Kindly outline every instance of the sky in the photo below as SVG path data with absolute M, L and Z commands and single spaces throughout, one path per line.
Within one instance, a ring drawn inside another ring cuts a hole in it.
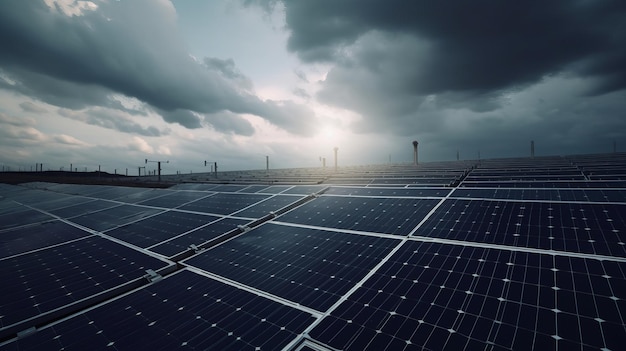
M 322 0 L 308 1 L 274 0 L 32 0 L 0 1 L 0 163 L 4 169 L 29 170 L 42 162 L 45 170 L 98 170 L 134 175 L 146 161 L 170 161 L 162 166 L 164 174 L 209 172 L 203 161 L 217 162 L 220 171 L 264 169 L 269 156 L 270 168 L 319 167 L 324 157 L 330 165 L 337 146 L 339 166 L 412 162 L 412 140 L 419 141 L 419 161 L 445 161 L 465 159 L 509 157 L 528 157 L 534 139 L 536 156 L 610 152 L 626 150 L 626 4 L 621 0 L 432 1 L 422 0 Z

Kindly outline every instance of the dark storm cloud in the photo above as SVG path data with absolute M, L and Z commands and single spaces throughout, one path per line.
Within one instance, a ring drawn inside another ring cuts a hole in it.
M 284 4 L 287 29 L 289 33 L 288 48 L 306 62 L 323 62 L 331 67 L 316 96 L 320 102 L 357 112 L 363 118 L 352 126 L 359 133 L 386 132 L 409 138 L 417 136 L 440 146 L 465 145 L 474 153 L 485 139 L 504 143 L 502 149 L 512 150 L 505 141 L 548 138 L 551 145 L 581 145 L 605 136 L 626 139 L 623 129 L 619 129 L 626 103 L 626 2 L 617 0 L 587 1 L 510 1 L 488 0 L 481 1 L 327 0 L 309 1 L 247 0 L 270 11 L 279 1 Z M 507 100 L 509 96 L 526 97 L 528 106 Z M 559 96 L 558 102 L 539 104 L 540 98 Z M 609 102 L 598 98 L 607 94 L 613 96 Z M 579 127 L 594 118 L 588 129 Z M 483 143 L 483 152 L 489 144 Z
M 185 111 L 207 114 L 223 111 L 255 114 L 282 128 L 295 132 L 304 131 L 289 121 L 284 123 L 284 112 L 276 110 L 272 103 L 268 105 L 250 92 L 251 82 L 236 69 L 233 60 L 208 59 L 202 64 L 191 58 L 176 31 L 176 13 L 168 2 L 136 1 L 112 2 L 98 2 L 99 9 L 92 11 L 84 11 L 81 15 L 69 16 L 49 8 L 43 1 L 0 2 L 0 67 L 16 84 L 0 80 L 3 89 L 10 89 L 57 106 L 75 109 L 96 105 L 113 107 L 109 96 L 112 92 L 134 97 L 164 113 L 164 119 L 191 128 L 200 127 L 200 121 Z
M 237 68 L 233 59 L 205 58 L 204 61 L 204 65 L 210 70 L 214 70 L 220 73 L 223 77 L 236 83 L 237 86 L 246 91 L 252 91 L 253 87 L 251 80 L 240 72 Z
M 117 110 L 98 108 L 93 108 L 82 111 L 76 111 L 68 109 L 59 109 L 58 114 L 64 117 L 89 124 L 126 133 L 148 136 L 159 136 L 168 135 L 170 131 L 166 130 L 162 131 L 152 126 L 144 127 L 132 121 L 123 113 Z
M 236 134 L 246 136 L 250 136 L 254 134 L 255 129 L 247 120 L 235 114 L 226 111 L 205 116 L 205 121 L 217 131 L 230 134 Z
M 424 42 L 428 47 L 414 63 L 414 67 L 404 66 L 406 88 L 424 94 L 453 90 L 483 90 L 498 89 L 516 84 L 533 82 L 547 74 L 564 68 L 568 65 L 583 60 L 590 60 L 585 66 L 588 74 L 617 75 L 624 77 L 626 54 L 622 44 L 626 38 L 623 24 L 626 19 L 626 4 L 622 1 L 532 1 L 505 2 L 496 0 L 486 1 L 393 1 L 361 0 L 344 1 L 322 0 L 318 1 L 285 1 L 287 25 L 291 33 L 288 44 L 289 48 L 299 54 L 302 59 L 312 61 L 327 60 L 334 61 L 342 59 L 343 53 L 341 49 L 354 43 L 365 34 L 372 31 L 410 35 Z

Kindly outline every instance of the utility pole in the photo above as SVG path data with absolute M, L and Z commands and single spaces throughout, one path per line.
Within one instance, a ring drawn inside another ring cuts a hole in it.
M 146 159 L 145 160 L 146 165 L 148 162 L 157 163 L 158 175 L 158 181 L 161 182 L 161 164 L 162 162 L 167 163 L 169 163 L 169 160 L 165 161 L 154 161 Z

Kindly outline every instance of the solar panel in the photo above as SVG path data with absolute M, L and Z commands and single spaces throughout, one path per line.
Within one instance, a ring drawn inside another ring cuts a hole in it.
M 103 231 L 107 230 L 154 215 L 155 214 L 161 212 L 161 210 L 152 208 L 132 205 L 121 205 L 105 209 L 95 212 L 74 217 L 70 219 L 73 223 L 75 223 L 97 231 Z
M 315 319 L 311 314 L 189 271 L 183 270 L 171 276 L 97 308 L 82 313 L 40 331 L 11 345 L 20 350 L 60 349 L 65 350 L 119 349 L 206 350 L 279 350 L 286 346 Z
M 167 211 L 154 216 L 104 232 L 109 236 L 116 238 L 140 247 L 144 248 L 155 245 L 179 235 L 205 225 L 218 219 L 218 217 L 200 214 L 182 212 L 178 211 Z
M 157 270 L 169 265 L 168 263 L 113 242 L 96 236 L 86 238 L 6 258 L 0 260 L 0 281 L 5 282 L 0 303 L 0 323 L 1 329 L 24 320 L 98 294 L 143 276 L 147 269 Z
M 276 186 L 271 186 L 267 187 L 261 191 L 258 192 L 262 193 L 275 194 L 281 193 L 293 187 L 290 185 L 274 185 Z
M 22 226 L 45 221 L 53 219 L 53 217 L 39 211 L 20 205 L 13 203 L 0 214 L 0 230 Z
M 41 210 L 49 212 L 49 211 L 58 210 L 66 207 L 73 206 L 93 201 L 93 199 L 88 198 L 69 195 L 59 195 L 59 197 L 53 200 L 36 202 L 30 205 L 30 206 L 35 208 Z
M 507 188 L 460 188 L 455 190 L 451 197 L 460 198 L 481 198 L 502 199 L 525 200 L 554 201 L 608 202 L 622 202 L 626 197 L 626 190 L 620 189 L 555 189 L 535 188 L 529 189 Z
M 516 202 L 481 200 L 455 200 L 447 199 L 438 209 L 413 235 L 468 241 L 545 249 L 581 253 L 626 257 L 626 204 L 594 204 L 578 203 Z
M 87 236 L 89 233 L 57 220 L 44 222 L 10 229 L 0 232 L 0 258 L 3 258 L 50 246 Z
M 212 195 L 212 193 L 192 191 L 177 191 L 166 195 L 140 202 L 141 205 L 152 206 L 166 208 L 175 208 L 187 203 Z
M 359 235 L 271 224 L 266 224 L 182 262 L 184 263 L 281 297 L 322 312 L 334 303 L 385 256 L 398 242 L 397 240 L 372 236 Z
M 212 196 L 204 198 L 180 207 L 180 209 L 191 211 L 215 214 L 227 215 L 247 207 L 255 203 L 263 200 L 269 197 L 268 195 L 254 194 L 241 194 L 219 193 Z
M 623 319 L 626 294 L 624 282 L 626 263 L 583 258 L 409 241 L 404 244 L 379 270 L 311 331 L 311 337 L 337 349 L 350 350 L 453 349 L 483 349 L 487 347 L 510 349 L 604 348 L 615 350 L 620 349 L 625 332 Z
M 378 188 L 366 187 L 368 188 L 360 187 L 344 187 L 332 186 L 323 194 L 328 195 L 337 195 L 360 196 L 394 197 L 446 197 L 450 191 L 450 189 L 442 188 L 437 189 L 435 188 Z
M 89 197 L 94 197 L 102 199 L 112 199 L 110 200 L 131 196 L 135 194 L 139 194 L 147 191 L 147 189 L 143 188 L 122 187 L 112 186 L 101 186 L 99 190 L 89 193 Z
M 232 214 L 239 217 L 258 218 L 262 217 L 273 211 L 276 211 L 296 202 L 302 199 L 302 196 L 284 195 L 275 195 L 247 208 Z
M 212 191 L 217 192 L 237 192 L 247 188 L 247 186 L 239 185 L 219 185 L 211 189 Z
M 441 200 L 427 199 L 393 198 L 376 198 L 333 196 L 322 196 L 278 217 L 278 221 L 324 227 L 365 231 L 390 234 L 408 235 L 417 225 L 434 207 Z
M 297 185 L 299 186 L 294 186 L 288 189 L 281 192 L 281 194 L 289 194 L 308 195 L 320 192 L 328 186 L 324 185 Z
M 268 186 L 266 185 L 251 185 L 249 186 L 244 188 L 240 190 L 240 192 L 249 193 L 253 193 L 262 192 L 262 190 L 268 188 Z
M 74 205 L 52 210 L 49 211 L 49 213 L 62 218 L 70 218 L 79 216 L 100 211 L 112 207 L 119 206 L 119 203 L 114 202 L 110 201 L 100 200 L 95 200 L 87 202 L 79 203 Z
M 121 202 L 133 204 L 140 203 L 140 202 L 159 197 L 174 193 L 175 192 L 171 190 L 159 189 L 151 189 L 126 195 L 116 198 L 116 201 Z
M 410 165 L 387 165 L 325 169 L 222 172 L 218 180 L 234 184 L 183 184 L 167 189 L 136 189 L 96 185 L 69 185 L 39 182 L 14 187 L 0 184 L 0 277 L 3 281 L 0 305 L 0 349 L 255 349 L 310 350 L 535 349 L 620 349 L 626 337 L 626 256 L 624 234 L 626 230 L 626 154 L 468 161 Z M 265 184 L 249 185 L 261 178 Z
M 191 245 L 199 246 L 207 242 L 215 239 L 228 232 L 237 228 L 238 226 L 247 224 L 249 221 L 240 219 L 230 218 L 224 218 L 224 219 L 217 221 L 187 233 L 174 237 L 155 246 L 149 248 L 149 250 L 166 256 L 171 257 L 184 251 L 190 248 Z

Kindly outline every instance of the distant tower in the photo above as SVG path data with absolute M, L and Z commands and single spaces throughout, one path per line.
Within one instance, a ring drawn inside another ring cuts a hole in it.
M 337 171 L 338 163 L 338 156 L 337 158 L 338 147 L 334 147 L 334 165 L 335 171 Z
M 459 151 L 457 148 L 456 157 L 457 161 L 459 161 Z
M 534 158 L 535 154 L 535 148 L 534 141 L 531 141 L 531 158 Z
M 418 143 L 417 141 L 413 141 L 412 144 L 413 144 L 414 152 L 414 165 L 417 165 L 418 163 Z
M 616 153 L 617 151 L 616 141 L 613 141 L 613 153 Z

